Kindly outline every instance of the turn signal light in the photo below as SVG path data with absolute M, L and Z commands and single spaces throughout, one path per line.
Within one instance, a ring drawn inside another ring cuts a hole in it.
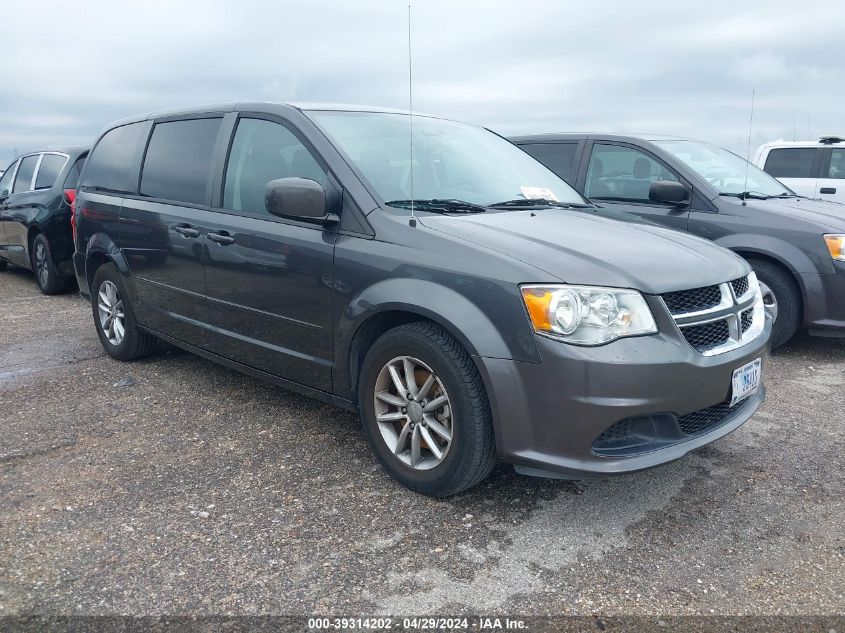
M 845 261 L 845 235 L 825 235 L 824 238 L 831 256 L 834 260 Z

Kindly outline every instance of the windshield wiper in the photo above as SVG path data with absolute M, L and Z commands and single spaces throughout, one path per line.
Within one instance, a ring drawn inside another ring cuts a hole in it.
M 455 199 L 416 199 L 412 200 L 397 200 L 385 202 L 387 205 L 398 208 L 410 209 L 412 205 L 416 209 L 433 212 L 477 213 L 486 212 L 486 207 L 477 204 Z
M 566 203 L 558 201 L 540 198 L 534 199 L 528 199 L 523 198 L 500 202 L 488 205 L 491 208 L 527 207 L 544 207 L 567 208 L 593 208 L 592 204 L 572 203 Z
M 736 197 L 742 200 L 750 199 L 754 199 L 765 200 L 773 197 L 759 192 L 747 191 L 745 192 L 737 193 L 721 192 L 721 195 Z

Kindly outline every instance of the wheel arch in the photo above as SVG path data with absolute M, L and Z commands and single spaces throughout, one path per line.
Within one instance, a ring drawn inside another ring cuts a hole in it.
M 394 279 L 380 282 L 358 295 L 345 310 L 340 320 L 336 337 L 335 365 L 336 371 L 334 383 L 336 395 L 357 400 L 357 387 L 364 358 L 372 343 L 385 332 L 404 323 L 416 321 L 429 321 L 441 327 L 463 345 L 479 370 L 489 395 L 489 388 L 480 364 L 480 357 L 515 358 L 514 354 L 495 326 L 480 308 L 453 290 L 428 281 L 408 279 Z M 524 360 L 539 362 L 539 353 L 534 345 L 532 350 L 537 356 L 529 354 Z M 413 300 L 425 297 L 425 307 Z M 472 328 L 461 328 L 457 323 L 470 323 Z
M 106 263 L 113 263 L 124 277 L 129 277 L 129 267 L 124 255 L 110 237 L 104 234 L 100 233 L 94 235 L 88 242 L 86 250 L 85 263 L 85 275 L 90 289 L 93 295 L 92 285 L 94 276 L 99 268 Z

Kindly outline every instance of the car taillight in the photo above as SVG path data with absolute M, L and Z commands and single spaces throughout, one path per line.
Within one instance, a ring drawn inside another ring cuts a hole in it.
M 76 203 L 76 190 L 72 189 L 66 189 L 64 192 L 64 198 L 66 203 L 70 206 L 71 212 L 71 216 L 70 221 L 74 243 L 76 242 Z

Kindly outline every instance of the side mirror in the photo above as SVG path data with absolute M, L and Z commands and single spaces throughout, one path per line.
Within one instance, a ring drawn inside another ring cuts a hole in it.
M 295 177 L 271 180 L 266 186 L 265 193 L 265 208 L 272 215 L 310 221 L 330 221 L 335 217 L 327 213 L 326 191 L 320 184 L 313 180 Z
M 689 201 L 689 191 L 681 182 L 665 181 L 657 181 L 651 184 L 649 191 L 649 199 L 655 202 L 682 205 Z

